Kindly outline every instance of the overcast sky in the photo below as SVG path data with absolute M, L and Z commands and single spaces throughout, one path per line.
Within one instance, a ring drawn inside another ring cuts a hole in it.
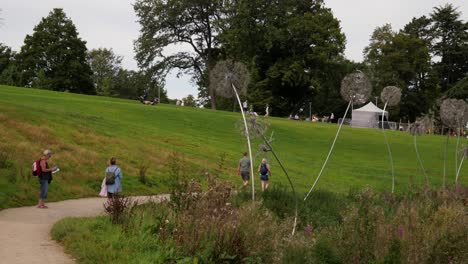
M 139 35 L 139 26 L 132 6 L 133 0 L 0 0 L 2 24 L 0 28 L 0 42 L 18 51 L 22 45 L 26 34 L 31 34 L 35 25 L 54 8 L 63 8 L 68 17 L 72 19 L 77 28 L 80 37 L 87 42 L 88 49 L 104 47 L 113 49 L 116 54 L 123 56 L 123 66 L 128 69 L 137 69 L 137 65 L 134 59 L 133 42 Z M 468 21 L 468 0 L 462 0 L 357 0 L 325 0 L 326 6 L 332 9 L 333 13 L 341 22 L 341 27 L 347 38 L 347 43 L 345 53 L 346 57 L 355 61 L 362 61 L 362 51 L 369 41 L 370 36 L 375 28 L 389 22 L 395 31 L 400 29 L 413 18 L 431 13 L 433 7 L 451 3 L 461 11 L 463 20 Z M 182 98 L 189 94 L 197 95 L 197 89 L 190 83 L 188 75 L 179 79 L 175 77 L 175 73 L 167 77 L 166 88 L 170 98 Z

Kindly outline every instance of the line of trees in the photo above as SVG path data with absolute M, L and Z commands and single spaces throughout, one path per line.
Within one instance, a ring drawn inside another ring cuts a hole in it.
M 209 73 L 217 61 L 228 59 L 242 62 L 249 67 L 252 78 L 247 98 L 256 111 L 262 111 L 268 103 L 273 115 L 285 116 L 312 105 L 312 112 L 341 114 L 347 105 L 339 96 L 340 81 L 345 75 L 358 69 L 369 75 L 375 88 L 373 96 L 378 97 L 384 87 L 392 85 L 404 88 L 401 106 L 389 109 L 394 117 L 412 121 L 417 117 L 436 109 L 436 99 L 442 96 L 467 98 L 467 58 L 468 54 L 467 31 L 468 24 L 460 19 L 460 13 L 450 4 L 434 8 L 433 12 L 427 17 L 415 18 L 398 32 L 393 31 L 390 25 L 379 27 L 374 31 L 369 46 L 364 49 L 365 60 L 362 64 L 346 60 L 344 53 L 346 39 L 339 22 L 321 0 L 306 1 L 302 0 L 275 1 L 267 0 L 137 0 L 134 6 L 141 28 L 141 33 L 135 44 L 136 58 L 140 67 L 161 78 L 174 68 L 192 76 L 199 89 L 199 98 L 207 108 L 231 110 L 236 106 L 232 100 L 218 97 L 215 90 L 209 88 Z M 183 44 L 188 49 L 168 55 L 163 54 L 164 49 L 177 44 Z
M 323 0 L 290 0 L 284 1 L 254 0 L 138 0 L 133 5 L 141 27 L 139 36 L 135 43 L 135 55 L 140 71 L 124 70 L 121 65 L 122 58 L 109 49 L 103 48 L 88 51 L 72 22 L 61 9 L 55 9 L 36 26 L 32 35 L 26 36 L 23 47 L 16 53 L 0 43 L 0 83 L 5 84 L 81 93 L 134 98 L 142 94 L 143 90 L 149 89 L 150 96 L 157 95 L 157 90 L 163 86 L 166 75 L 174 69 L 191 76 L 199 89 L 198 103 L 214 109 L 231 110 L 236 108 L 234 100 L 216 96 L 216 90 L 210 89 L 208 74 L 218 61 L 229 59 L 244 63 L 250 71 L 251 80 L 247 95 L 242 100 L 248 100 L 256 111 L 262 111 L 268 103 L 272 115 L 285 116 L 303 109 L 322 114 L 334 113 L 341 116 L 347 105 L 339 95 L 340 82 L 345 75 L 358 69 L 367 74 L 371 79 L 374 89 L 373 96 L 378 97 L 385 86 L 402 87 L 401 105 L 389 109 L 392 118 L 412 121 L 424 114 L 436 114 L 440 97 L 468 98 L 468 23 L 462 20 L 460 12 L 451 4 L 434 8 L 431 14 L 413 19 L 400 30 L 394 31 L 389 23 L 375 29 L 365 50 L 362 64 L 347 60 L 344 56 L 346 39 L 339 22 L 325 5 Z M 168 56 L 165 52 L 168 47 L 181 44 L 184 48 Z M 162 88 L 162 102 L 167 101 L 165 92 Z
M 163 85 L 144 71 L 125 70 L 121 65 L 122 57 L 115 54 L 112 49 L 101 48 L 87 51 L 86 42 L 79 37 L 77 30 L 71 19 L 67 17 L 62 9 L 53 9 L 48 16 L 43 18 L 35 27 L 32 34 L 26 36 L 23 45 L 18 53 L 12 51 L 10 47 L 0 44 L 0 84 L 39 88 L 57 91 L 65 91 L 74 93 L 93 94 L 126 98 L 136 98 L 142 94 L 144 90 L 150 91 L 150 96 L 158 96 L 157 90 L 161 88 L 161 101 L 167 101 L 166 91 L 159 86 Z
M 366 72 L 371 76 L 375 89 L 375 93 L 379 94 L 383 87 L 393 85 L 403 88 L 400 108 L 393 111 L 394 116 L 413 121 L 417 117 L 423 114 L 428 114 L 434 117 L 440 106 L 440 97 L 452 97 L 466 100 L 468 96 L 468 23 L 460 19 L 461 14 L 450 4 L 444 6 L 435 7 L 430 15 L 412 19 L 404 28 L 398 31 L 394 31 L 389 23 L 375 29 L 373 33 L 369 44 L 364 51 Z

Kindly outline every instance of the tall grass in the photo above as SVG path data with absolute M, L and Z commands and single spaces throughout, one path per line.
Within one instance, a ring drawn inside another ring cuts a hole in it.
M 465 212 L 465 206 L 468 189 L 464 188 L 445 190 L 417 189 L 399 196 L 388 193 L 378 193 L 369 188 L 359 191 L 354 190 L 343 196 L 324 191 L 314 192 L 316 204 L 303 204 L 300 211 L 300 228 L 292 238 L 289 233 L 293 212 L 288 205 L 293 201 L 293 194 L 279 188 L 264 192 L 260 202 L 251 202 L 249 194 L 240 194 L 232 197 L 232 187 L 229 183 L 213 181 L 208 192 L 194 195 L 189 206 L 176 208 L 167 202 L 161 204 L 151 203 L 138 206 L 125 224 L 112 225 L 111 218 L 101 217 L 90 219 L 64 219 L 54 226 L 52 233 L 53 237 L 64 244 L 67 250 L 82 263 L 110 262 L 117 263 L 306 263 L 463 263 L 468 253 L 466 246 L 468 235 L 467 216 Z

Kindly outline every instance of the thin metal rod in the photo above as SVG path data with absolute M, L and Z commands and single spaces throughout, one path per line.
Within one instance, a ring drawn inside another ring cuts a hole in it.
M 295 199 L 295 215 L 292 233 L 294 236 L 297 223 L 298 213 L 298 199 L 297 194 L 295 190 L 294 186 L 286 170 L 278 156 L 276 154 L 272 146 L 261 131 L 257 128 L 257 130 L 258 134 L 262 137 L 265 143 L 269 148 L 285 174 L 292 189 Z
M 458 128 L 456 128 L 457 140 L 455 151 L 455 174 L 457 174 L 458 166 L 458 152 L 460 137 L 460 129 Z M 460 127 L 460 125 L 457 126 Z
M 447 134 L 445 146 L 444 156 L 444 160 L 443 175 L 443 187 L 445 190 L 446 182 L 446 167 L 447 155 L 447 151 L 449 139 L 449 130 L 447 130 Z
M 305 197 L 304 200 L 305 201 L 308 197 L 314 188 L 318 181 L 330 157 L 337 139 L 339 135 L 341 129 L 345 119 L 348 111 L 352 102 L 352 100 L 351 100 L 348 105 L 345 112 L 344 116 L 342 119 L 332 145 L 325 161 L 314 183 Z
M 428 182 L 428 177 L 424 168 L 422 161 L 421 161 L 417 145 L 416 135 L 413 136 L 414 140 L 414 145 L 418 161 L 423 172 L 425 177 L 426 183 L 426 185 L 430 184 Z
M 459 167 L 457 171 L 456 176 L 455 184 L 458 185 L 458 180 L 461 168 L 462 168 L 463 162 L 465 160 L 465 156 L 463 156 L 460 163 Z
M 384 126 L 384 122 L 385 112 L 386 106 L 387 108 L 388 101 L 387 101 L 384 106 L 382 116 L 382 129 L 385 141 L 389 155 L 391 167 L 392 181 L 392 191 L 390 192 L 394 193 L 395 184 L 394 169 L 393 159 L 391 150 L 390 145 L 387 138 Z
M 243 109 L 240 98 L 238 94 L 235 86 L 231 82 L 231 84 L 236 96 L 241 112 L 245 128 L 245 130 L 248 146 L 250 161 L 251 172 L 252 192 L 252 200 L 255 200 L 254 177 L 253 168 L 253 163 L 251 147 L 249 131 L 248 128 L 247 123 Z

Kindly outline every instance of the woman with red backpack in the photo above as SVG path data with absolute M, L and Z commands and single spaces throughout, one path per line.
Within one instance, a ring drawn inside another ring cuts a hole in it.
M 44 202 L 47 197 L 48 191 L 48 186 L 52 180 L 52 172 L 56 170 L 57 170 L 57 165 L 50 169 L 48 162 L 52 155 L 52 151 L 48 149 L 44 151 L 39 163 L 40 169 L 40 174 L 38 175 L 39 179 L 40 189 L 40 194 L 39 201 L 37 207 L 42 209 L 46 209 L 48 208 L 45 204 L 45 202 Z

